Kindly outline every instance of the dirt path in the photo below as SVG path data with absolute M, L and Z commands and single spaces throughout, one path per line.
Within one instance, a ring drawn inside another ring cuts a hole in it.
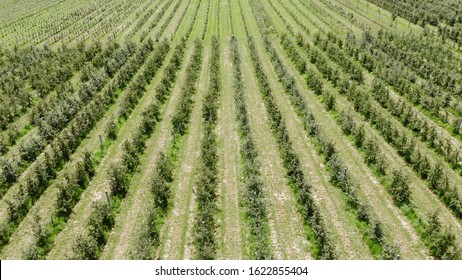
M 220 245 L 219 259 L 242 259 L 241 225 L 240 216 L 239 201 L 240 187 L 241 183 L 240 178 L 242 170 L 240 164 L 239 141 L 234 94 L 232 83 L 232 67 L 230 59 L 230 51 L 228 43 L 223 42 L 222 47 L 223 50 L 221 55 L 222 63 L 222 98 L 221 107 L 218 113 L 219 119 L 217 127 L 217 137 L 219 156 L 218 167 L 222 180 L 219 184 L 218 189 L 220 193 L 220 204 L 219 208 L 221 211 L 218 224 L 220 225 L 219 235 Z
M 458 190 L 461 195 L 462 192 L 462 178 L 457 172 L 453 170 L 450 166 L 445 160 L 443 156 L 441 156 L 434 151 L 434 149 L 430 149 L 427 144 L 419 140 L 418 143 L 422 151 L 423 151 L 433 159 L 442 160 L 443 169 L 447 171 L 450 182 L 450 184 L 455 186 Z M 459 147 L 460 145 L 459 141 L 455 138 L 451 136 L 449 132 L 438 124 L 429 118 L 422 112 L 411 104 L 411 107 L 413 107 L 415 112 L 422 118 L 431 123 L 435 125 L 437 132 L 441 134 L 452 143 L 455 147 Z M 396 99 L 404 100 L 408 105 L 410 104 L 405 98 L 401 97 L 395 92 L 390 87 L 391 96 Z M 366 82 L 370 85 L 372 82 L 372 74 L 364 72 L 366 78 Z M 405 130 L 409 132 L 409 129 L 403 127 L 399 121 L 392 117 L 391 117 L 397 126 L 404 128 Z M 384 109 L 383 112 L 387 111 L 387 114 L 389 114 L 387 110 Z M 379 107 L 378 103 L 376 103 Z M 419 137 L 416 138 L 419 139 Z
M 155 26 L 151 29 L 149 29 L 151 22 L 149 19 L 145 24 L 137 33 L 140 37 L 143 32 L 147 32 L 146 39 L 149 38 L 155 39 L 154 36 L 160 31 L 160 27 L 167 21 L 169 16 L 173 13 L 174 9 L 175 6 L 178 1 L 177 0 L 173 0 L 173 1 L 162 16 L 161 18 Z M 163 35 L 166 29 L 163 29 L 161 35 Z M 157 16 L 154 16 L 150 18 L 153 19 Z M 159 12 L 154 13 L 157 15 L 158 13 Z M 163 6 L 168 5 L 167 3 Z
M 453 230 L 458 238 L 462 240 L 462 229 L 460 221 L 442 204 L 438 197 L 431 192 L 426 185 L 426 183 L 418 177 L 415 173 L 402 159 L 397 153 L 395 149 L 388 144 L 380 135 L 378 132 L 371 128 L 370 132 L 376 137 L 381 148 L 385 150 L 384 156 L 388 157 L 392 163 L 394 161 L 395 168 L 405 170 L 410 177 L 413 201 L 416 205 L 421 216 L 425 217 L 431 209 L 440 209 L 443 220 L 452 226 Z M 441 126 L 429 118 L 422 112 L 418 108 L 414 107 L 414 109 L 420 117 L 435 124 L 437 131 L 450 139 L 453 144 L 459 144 L 458 140 L 453 137 Z M 459 181 L 460 177 L 445 163 L 444 164 L 445 169 L 449 171 L 450 180 Z M 420 145 L 422 149 L 428 151 L 429 155 L 434 158 L 438 158 L 441 157 L 432 150 L 428 149 L 427 145 L 423 143 Z M 406 99 L 398 95 L 392 88 L 389 88 L 392 97 L 403 101 L 410 104 Z M 363 70 L 366 79 L 366 83 L 370 85 L 372 83 L 373 75 Z M 427 249 L 421 249 L 424 254 L 428 255 Z M 341 97 L 341 102 L 343 105 L 345 99 Z M 355 120 L 364 119 L 359 116 Z M 414 240 L 418 238 L 417 236 L 413 235 Z M 366 127 L 371 127 L 368 123 Z M 408 223 L 405 227 L 409 227 Z
M 292 133 L 291 136 L 294 146 L 299 155 L 303 155 L 300 158 L 304 167 L 307 178 L 314 188 L 314 195 L 322 209 L 326 218 L 326 224 L 334 236 L 335 241 L 339 247 L 340 258 L 371 258 L 368 248 L 364 245 L 357 227 L 351 224 L 349 215 L 345 211 L 345 200 L 341 198 L 342 194 L 329 183 L 329 179 L 319 158 L 316 154 L 313 146 L 310 146 L 310 140 L 306 138 L 302 127 L 300 123 L 296 129 L 296 116 L 291 107 L 288 98 L 278 104 L 282 112 L 289 110 L 293 114 L 286 117 L 288 128 Z M 263 57 L 262 61 L 268 75 L 270 83 L 276 90 L 274 91 L 276 100 L 282 100 L 283 91 L 280 85 L 276 82 L 278 79 L 272 71 L 271 64 L 263 48 L 257 43 L 260 55 Z M 249 11 L 250 30 L 254 34 L 259 34 L 256 23 Z M 261 40 L 260 35 L 255 38 Z

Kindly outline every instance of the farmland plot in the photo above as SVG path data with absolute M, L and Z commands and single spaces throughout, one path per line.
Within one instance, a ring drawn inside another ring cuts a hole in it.
M 462 259 L 462 24 L 457 1 L 445 0 L 436 6 L 433 1 L 342 0 L 174 0 L 22 1 L 1 1 L 0 7 L 0 259 Z M 412 4 L 415 12 L 405 9 Z

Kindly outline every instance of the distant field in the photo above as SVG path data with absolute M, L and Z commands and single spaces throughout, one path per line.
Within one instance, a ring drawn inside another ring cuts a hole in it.
M 51 0 L 27 1 L 0 0 L 0 259 L 462 259 L 462 18 L 460 1 L 322 0 L 107 0 L 87 1 Z

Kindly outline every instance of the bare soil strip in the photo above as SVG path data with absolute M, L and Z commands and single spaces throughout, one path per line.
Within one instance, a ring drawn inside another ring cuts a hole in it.
M 229 44 L 223 43 L 223 51 L 221 56 L 222 62 L 222 98 L 221 107 L 218 113 L 219 119 L 217 127 L 219 159 L 220 178 L 223 178 L 219 185 L 220 198 L 221 204 L 219 208 L 222 212 L 218 220 L 220 225 L 219 235 L 221 252 L 220 250 L 218 257 L 220 259 L 242 259 L 242 255 L 241 248 L 242 244 L 241 237 L 241 224 L 239 210 L 240 176 L 241 172 L 239 150 L 239 144 L 238 129 L 236 119 L 236 111 L 232 83 L 232 65 L 229 59 L 230 55 Z

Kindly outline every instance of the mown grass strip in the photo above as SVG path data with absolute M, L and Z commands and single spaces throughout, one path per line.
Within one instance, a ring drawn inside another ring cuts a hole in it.
M 211 0 L 208 0 L 207 3 L 206 18 L 204 27 L 201 37 L 202 40 L 206 39 L 205 38 L 205 36 L 207 32 L 209 19 L 210 13 L 210 6 Z
M 160 30 L 156 33 L 155 38 L 160 38 L 162 34 L 163 34 L 167 27 L 170 23 L 172 20 L 182 1 L 178 1 L 171 12 L 168 16 L 166 20 L 160 28 Z

